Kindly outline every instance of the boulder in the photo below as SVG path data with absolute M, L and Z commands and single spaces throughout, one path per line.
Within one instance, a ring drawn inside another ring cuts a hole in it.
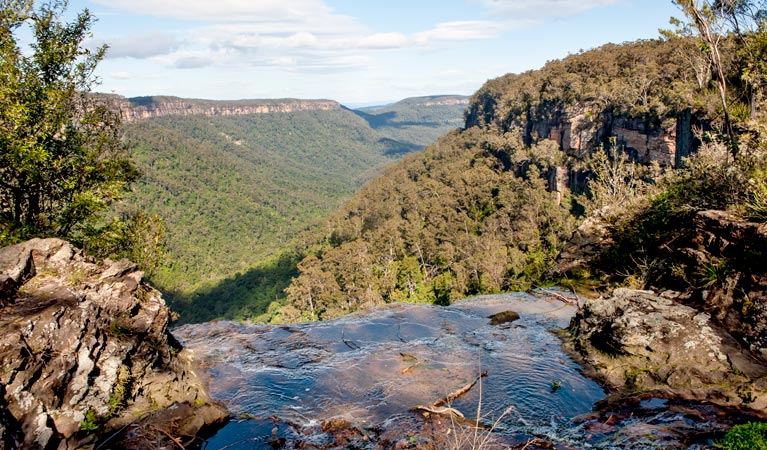
M 767 368 L 747 349 L 741 347 L 736 339 L 715 323 L 708 314 L 680 303 L 680 294 L 669 291 L 659 296 L 653 292 L 618 288 L 608 297 L 588 300 L 574 319 L 571 327 L 575 334 L 574 347 L 594 371 L 596 376 L 614 389 L 624 392 L 661 391 L 664 395 L 689 400 L 706 401 L 725 406 L 736 406 L 767 414 Z
M 187 426 L 185 433 L 196 433 L 200 428 L 224 420 L 227 414 L 209 398 L 203 382 L 194 374 L 191 356 L 168 332 L 170 312 L 159 292 L 143 281 L 143 274 L 131 261 L 93 261 L 66 242 L 58 239 L 35 239 L 28 242 L 0 249 L 0 283 L 2 306 L 0 317 L 0 443 L 6 442 L 5 448 L 26 448 L 72 448 L 95 442 L 96 436 L 141 420 L 148 412 L 161 410 L 182 403 L 199 407 L 209 405 L 219 413 L 210 415 L 209 423 L 199 423 L 197 431 Z
M 520 319 L 520 315 L 516 312 L 511 310 L 507 310 L 492 315 L 488 317 L 491 325 L 496 326 L 504 324 L 513 322 Z

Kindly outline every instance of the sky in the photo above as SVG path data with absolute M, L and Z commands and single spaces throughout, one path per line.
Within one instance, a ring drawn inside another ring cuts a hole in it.
M 332 99 L 352 107 L 390 103 L 407 97 L 444 94 L 471 95 L 488 79 L 541 67 L 546 62 L 611 42 L 616 43 L 658 37 L 658 29 L 668 27 L 668 18 L 680 14 L 669 0 L 193 0 L 70 0 L 69 15 L 86 8 L 98 19 L 88 46 L 107 44 L 111 47 L 96 72 L 102 83 L 96 90 L 128 96 L 163 95 L 210 99 L 300 98 L 307 99 Z

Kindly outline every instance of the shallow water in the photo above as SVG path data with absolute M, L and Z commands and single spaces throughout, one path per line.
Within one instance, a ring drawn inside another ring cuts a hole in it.
M 481 371 L 488 372 L 481 382 L 452 405 L 468 417 L 475 416 L 481 397 L 481 413 L 487 421 L 493 421 L 508 409 L 496 431 L 509 434 L 545 429 L 555 430 L 575 416 L 588 412 L 605 394 L 598 385 L 580 374 L 578 365 L 563 352 L 560 339 L 553 333 L 567 325 L 576 308 L 546 294 L 529 295 L 521 293 L 477 297 L 446 307 L 417 304 L 398 304 L 370 310 L 332 321 L 284 326 L 246 325 L 228 322 L 187 325 L 173 331 L 209 369 L 211 394 L 237 413 L 263 418 L 271 417 L 305 426 L 336 418 L 345 419 L 355 426 L 364 428 L 383 424 L 421 404 L 429 404 L 466 385 Z M 222 448 L 233 442 L 251 442 L 248 448 L 264 434 L 284 433 L 265 422 L 253 421 L 249 423 L 231 423 L 208 442 L 208 449 Z M 517 311 L 521 319 L 509 324 L 492 326 L 487 316 L 506 310 Z

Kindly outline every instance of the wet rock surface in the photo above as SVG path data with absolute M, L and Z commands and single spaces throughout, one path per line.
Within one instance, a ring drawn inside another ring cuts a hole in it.
M 72 448 L 93 446 L 98 436 L 110 435 L 110 440 L 99 448 L 131 448 L 110 431 L 129 428 L 131 424 L 149 429 L 146 418 L 173 405 L 186 404 L 187 413 L 157 434 L 172 436 L 176 432 L 193 435 L 203 427 L 224 421 L 226 415 L 222 408 L 213 404 L 192 368 L 191 355 L 168 333 L 169 311 L 159 292 L 142 281 L 143 274 L 128 260 L 96 262 L 85 257 L 68 243 L 57 239 L 36 239 L 0 250 L 0 288 L 2 303 L 0 315 L 0 442 L 7 448 Z
M 246 325 L 227 322 L 186 325 L 174 331 L 199 357 L 211 379 L 211 394 L 243 416 L 259 418 L 229 424 L 207 443 L 209 449 L 269 449 L 272 441 L 289 448 L 472 448 L 471 443 L 455 447 L 456 440 L 474 439 L 475 431 L 486 448 L 529 448 L 555 448 L 534 446 L 532 441 L 555 433 L 573 417 L 590 411 L 593 403 L 605 395 L 599 386 L 579 373 L 579 367 L 563 352 L 556 332 L 568 324 L 577 307 L 560 299 L 565 294 L 557 290 L 556 295 L 543 292 L 493 295 L 466 300 L 446 307 L 418 304 L 394 304 L 354 314 L 334 321 L 283 326 Z M 445 407 L 421 408 L 463 390 L 482 371 L 488 375 Z M 492 326 L 489 316 L 511 310 L 520 317 L 512 322 Z M 465 420 L 449 412 L 449 408 L 464 414 Z
M 609 449 L 713 449 L 731 427 L 748 419 L 737 409 L 717 406 L 707 402 L 695 402 L 664 398 L 662 391 L 628 396 L 614 396 L 597 404 L 594 412 L 575 418 L 571 424 L 571 428 L 564 433 L 565 437 L 576 437 L 592 448 Z

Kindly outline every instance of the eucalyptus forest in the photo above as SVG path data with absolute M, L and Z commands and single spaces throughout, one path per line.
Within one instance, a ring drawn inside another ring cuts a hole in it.
M 731 450 L 767 448 L 767 66 L 767 4 L 761 0 L 671 0 L 679 12 L 657 38 L 607 44 L 549 61 L 542 68 L 491 78 L 471 96 L 435 95 L 353 110 L 330 100 L 257 100 L 223 101 L 97 94 L 96 69 L 109 47 L 90 45 L 94 17 L 87 9 L 70 15 L 67 1 L 3 0 L 0 9 L 0 449 L 103 448 L 376 448 L 385 449 L 720 448 Z

